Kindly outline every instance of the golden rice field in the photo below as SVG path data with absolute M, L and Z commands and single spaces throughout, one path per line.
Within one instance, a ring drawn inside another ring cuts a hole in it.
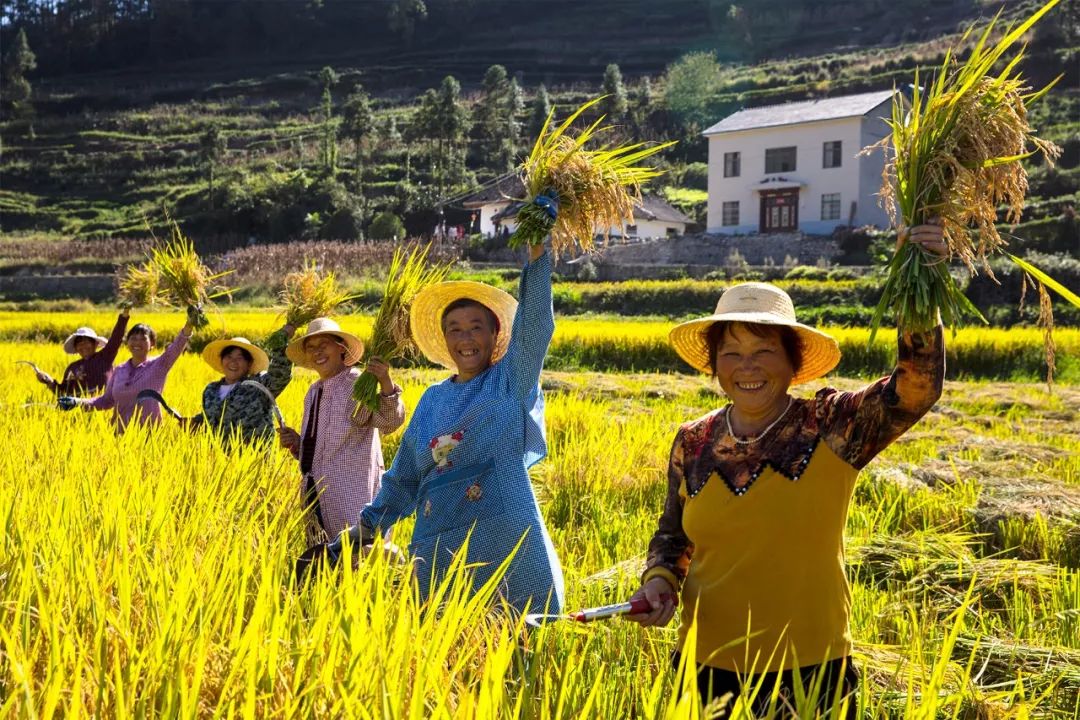
M 446 587 L 442 613 L 420 611 L 406 570 L 377 555 L 298 594 L 286 586 L 293 559 L 303 547 L 295 461 L 278 448 L 225 449 L 209 434 L 186 435 L 173 422 L 115 437 L 105 414 L 66 413 L 33 404 L 49 398 L 18 359 L 31 360 L 57 375 L 67 360 L 56 344 L 13 339 L 32 327 L 53 338 L 89 321 L 104 333 L 112 316 L 0 315 L 0 434 L 13 444 L 0 460 L 0 717 L 17 717 L 705 718 L 690 688 L 673 687 L 674 628 L 647 631 L 618 620 L 586 626 L 554 624 L 533 632 Z M 857 705 L 863 718 L 1080 718 L 1080 387 L 1068 384 L 950 381 L 934 411 L 861 475 L 846 532 L 858 660 L 863 676 Z M 534 469 L 535 484 L 566 574 L 570 607 L 621 601 L 632 593 L 661 504 L 669 445 L 678 424 L 722 402 L 705 378 L 678 374 L 552 371 L 545 374 L 550 457 Z M 557 344 L 599 333 L 616 343 L 659 342 L 667 328 L 650 323 L 591 324 L 560 319 Z M 196 355 L 184 354 L 168 380 L 164 396 L 183 413 L 195 413 L 203 385 L 215 377 Z M 311 373 L 299 370 L 280 400 L 287 422 L 296 427 Z M 412 368 L 396 372 L 410 409 L 439 371 Z M 271 315 L 229 315 L 229 333 L 260 336 L 274 328 Z M 183 322 L 179 315 L 136 316 L 171 334 Z M 968 339 L 964 331 L 953 343 L 1017 343 L 1012 332 Z M 1076 352 L 1080 336 L 1061 333 L 1058 356 Z M 862 381 L 834 377 L 830 382 L 848 389 Z M 346 328 L 363 331 L 363 319 L 346 318 Z M 383 445 L 392 456 L 397 435 Z

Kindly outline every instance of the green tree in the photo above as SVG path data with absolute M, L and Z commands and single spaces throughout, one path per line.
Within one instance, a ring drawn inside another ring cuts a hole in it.
M 319 77 L 323 87 L 321 108 L 322 118 L 322 125 L 320 145 L 320 163 L 324 171 L 329 175 L 333 175 L 336 167 L 337 151 L 336 137 L 337 133 L 336 122 L 333 116 L 333 106 L 331 89 L 338 81 L 338 75 L 331 67 L 327 66 L 320 71 Z
M 36 68 L 36 58 L 29 46 L 24 29 L 20 29 L 12 46 L 3 57 L 3 98 L 5 109 L 10 110 L 12 118 L 27 122 L 29 131 L 32 132 L 32 121 L 34 114 L 32 99 L 32 88 L 26 77 L 28 73 Z
M 358 86 L 345 102 L 342 111 L 342 130 L 352 141 L 354 145 L 354 162 L 355 184 L 354 191 L 359 193 L 361 189 L 363 155 L 367 144 L 376 131 L 375 119 L 369 98 L 362 88 Z
M 411 46 L 417 23 L 427 18 L 428 12 L 424 0 L 391 0 L 388 16 L 388 24 L 391 31 L 399 35 L 404 40 L 406 44 Z
M 516 118 L 523 108 L 522 94 L 516 80 L 509 79 L 505 68 L 501 65 L 492 65 L 485 74 L 482 85 L 482 96 L 475 109 L 474 116 L 481 155 L 486 165 L 498 173 L 504 172 L 512 166 L 521 126 Z
M 538 88 L 532 104 L 528 126 L 528 130 L 530 141 L 534 141 L 539 134 L 552 108 L 548 92 L 545 85 L 541 84 Z
M 214 188 L 215 172 L 218 165 L 224 157 L 227 146 L 226 140 L 222 133 L 219 125 L 215 122 L 210 124 L 200 137 L 199 154 L 207 170 L 208 182 L 208 201 L 210 210 L 214 210 Z
M 432 175 L 435 180 L 439 196 L 443 195 L 447 185 L 460 182 L 464 176 L 464 155 L 459 151 L 461 143 L 469 128 L 469 116 L 460 99 L 460 83 L 452 76 L 446 76 L 437 90 L 429 89 L 421 97 L 419 108 L 414 113 L 411 131 L 414 136 L 428 140 Z
M 400 218 L 390 211 L 384 211 L 375 216 L 368 228 L 368 235 L 371 239 L 378 240 L 396 240 L 404 238 L 405 234 L 405 228 Z
M 668 108 L 686 128 L 693 124 L 699 128 L 706 127 L 716 120 L 713 109 L 715 96 L 719 92 L 721 67 L 713 54 L 708 52 L 697 52 L 684 55 L 666 70 L 665 99 Z
M 608 121 L 617 121 L 622 119 L 626 116 L 628 108 L 627 96 L 620 69 L 617 64 L 609 64 L 605 71 L 603 79 L 603 93 L 606 97 L 600 102 L 600 109 L 607 117 Z

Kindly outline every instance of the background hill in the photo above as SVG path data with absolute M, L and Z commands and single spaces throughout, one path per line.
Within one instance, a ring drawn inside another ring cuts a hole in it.
M 412 233 L 431 230 L 440 202 L 510 167 L 534 130 L 532 119 L 541 84 L 562 109 L 601 93 L 607 66 L 618 64 L 626 106 L 608 111 L 626 137 L 682 140 L 665 158 L 671 171 L 657 189 L 698 217 L 704 208 L 703 126 L 741 107 L 910 83 L 916 68 L 930 69 L 970 23 L 988 19 L 999 7 L 978 2 L 758 0 L 737 4 L 715 0 L 595 0 L 587 3 L 556 0 L 535 5 L 497 0 L 338 0 L 284 2 L 167 0 L 8 0 L 0 17 L 7 89 L 17 31 L 23 30 L 36 59 L 32 114 L 13 112 L 9 100 L 0 133 L 0 230 L 80 237 L 129 236 L 163 220 L 163 205 L 193 233 L 221 236 L 223 245 L 256 239 L 347 238 L 385 234 L 399 217 Z M 1070 0 L 1054 11 L 1033 36 L 1027 69 L 1035 84 L 1066 75 L 1037 112 L 1042 132 L 1067 147 L 1058 170 L 1034 169 L 1030 215 L 1037 248 L 1055 250 L 1061 219 L 1080 190 L 1080 91 L 1077 87 L 1078 3 Z M 371 115 L 350 133 L 350 101 L 360 90 L 369 95 Z M 1037 3 L 1024 0 L 1003 5 L 1007 17 L 1030 11 Z M 506 68 L 502 78 L 487 75 L 494 64 Z

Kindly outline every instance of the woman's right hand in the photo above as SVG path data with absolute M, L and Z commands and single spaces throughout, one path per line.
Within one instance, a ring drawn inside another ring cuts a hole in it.
M 644 599 L 648 601 L 653 609 L 651 612 L 623 616 L 626 620 L 637 623 L 645 627 L 662 627 L 667 625 L 673 617 L 678 604 L 675 590 L 668 581 L 660 577 L 654 577 L 644 583 L 636 593 L 631 597 L 631 601 L 638 599 Z
M 277 429 L 280 446 L 294 453 L 299 452 L 300 442 L 301 439 L 299 433 L 291 428 L 285 427 Z

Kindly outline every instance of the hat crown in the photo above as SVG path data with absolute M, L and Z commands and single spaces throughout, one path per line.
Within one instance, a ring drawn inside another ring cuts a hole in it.
M 308 336 L 319 333 L 336 332 L 341 332 L 341 327 L 337 322 L 330 318 L 316 318 L 310 322 L 305 333 Z
M 97 338 L 97 334 L 94 329 L 88 326 L 84 326 L 76 329 L 72 336 L 79 337 L 84 337 Z
M 790 296 L 783 290 L 773 285 L 764 283 L 744 283 L 728 288 L 718 300 L 715 315 L 738 314 L 772 315 L 785 321 L 796 322 L 795 310 Z

